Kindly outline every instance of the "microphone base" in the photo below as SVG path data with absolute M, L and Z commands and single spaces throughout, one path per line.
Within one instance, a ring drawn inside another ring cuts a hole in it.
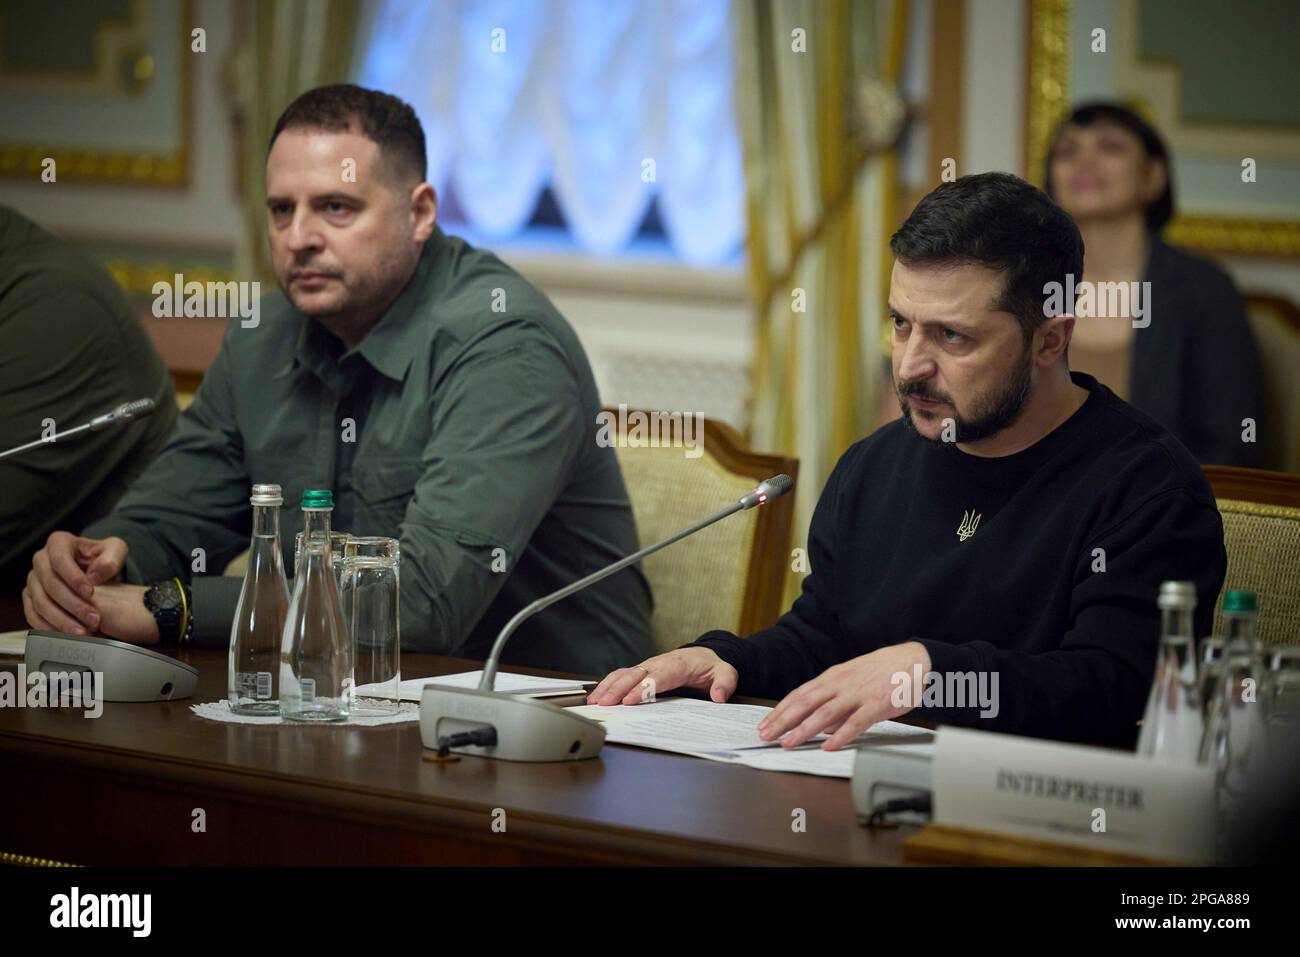
M 420 722 L 422 742 L 426 748 L 438 750 L 440 738 L 488 725 L 495 729 L 498 743 L 488 747 L 472 745 L 450 749 L 456 753 L 519 762 L 548 762 L 580 760 L 597 757 L 605 741 L 605 728 L 600 724 L 547 703 L 493 691 L 428 685 L 423 689 L 420 705 Z

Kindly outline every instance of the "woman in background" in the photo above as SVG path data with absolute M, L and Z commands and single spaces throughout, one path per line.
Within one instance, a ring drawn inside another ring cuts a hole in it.
M 1149 282 L 1149 297 L 1136 329 L 1131 315 L 1143 311 L 1130 303 L 1129 316 L 1077 318 L 1069 350 L 1069 368 L 1093 375 L 1120 396 L 1165 426 L 1204 464 L 1258 467 L 1263 405 L 1256 346 L 1238 294 L 1228 274 L 1210 262 L 1163 243 L 1161 233 L 1175 211 L 1168 153 L 1157 132 L 1127 107 L 1101 102 L 1079 106 L 1059 127 L 1047 160 L 1046 191 L 1077 223 L 1085 243 L 1084 279 L 1091 284 Z M 1244 418 L 1255 421 L 1256 442 L 1243 441 Z

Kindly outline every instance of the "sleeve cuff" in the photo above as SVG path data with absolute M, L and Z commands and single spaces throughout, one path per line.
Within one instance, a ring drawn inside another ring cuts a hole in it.
M 916 638 L 912 638 L 925 647 L 930 659 L 930 670 L 939 674 L 954 672 L 978 671 L 981 667 L 981 659 L 976 649 L 968 645 L 957 645 L 945 642 Z
M 194 577 L 191 582 L 194 622 L 192 642 L 195 647 L 229 647 L 230 633 L 243 582 L 242 578 L 208 575 Z
M 696 640 L 680 647 L 704 647 L 713 651 L 721 659 L 735 668 L 740 676 L 736 694 L 748 694 L 745 689 L 747 676 L 752 678 L 755 673 L 753 659 L 756 649 L 752 644 L 734 634 L 724 630 L 714 630 L 706 633 Z
M 911 716 L 941 724 L 997 731 L 1009 729 L 1003 727 L 995 720 L 1001 709 L 998 701 L 999 691 L 997 683 L 992 684 L 991 700 L 983 700 L 983 690 L 975 692 L 976 698 L 967 698 L 959 691 L 957 700 L 944 701 L 944 695 L 934 704 L 925 703 L 932 679 L 940 689 L 953 687 L 947 676 L 955 673 L 973 676 L 976 682 L 974 688 L 983 689 L 987 686 L 981 678 L 990 668 L 979 648 L 970 644 L 960 645 L 946 642 L 915 638 L 926 650 L 930 657 L 930 670 L 924 678 L 925 683 L 922 701 L 909 712 Z M 962 682 L 959 687 L 973 687 Z

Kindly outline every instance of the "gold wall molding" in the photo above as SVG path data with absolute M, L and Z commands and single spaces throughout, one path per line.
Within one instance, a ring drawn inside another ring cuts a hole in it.
M 1183 215 L 1179 214 L 1166 229 L 1166 238 L 1172 243 L 1218 253 L 1282 257 L 1300 257 L 1300 220 L 1271 220 L 1202 215 Z
M 1030 0 L 1026 151 L 1025 166 L 1028 180 L 1041 189 L 1044 185 L 1044 164 L 1053 131 L 1069 110 L 1073 0 Z
M 123 185 L 143 185 L 181 187 L 187 185 L 189 152 L 187 142 L 177 153 L 145 153 L 71 149 L 58 147 L 17 146 L 9 145 L 0 146 L 0 175 L 27 178 L 39 181 L 45 159 L 53 158 L 59 180 L 108 182 Z
M 80 865 L 73 864 L 27 855 L 0 851 L 0 866 L 19 867 L 79 867 Z
M 155 284 L 161 282 L 172 288 L 177 273 L 183 276 L 185 282 L 195 281 L 205 284 L 209 282 L 225 283 L 238 280 L 236 274 L 231 270 L 204 265 L 153 262 L 149 263 L 140 263 L 122 259 L 105 259 L 103 265 L 122 290 L 129 295 L 152 295 Z
M 0 83 L 6 95 L 18 95 L 27 90 L 52 91 L 84 95 L 117 94 L 119 84 L 126 78 L 128 92 L 137 92 L 142 88 L 140 72 L 148 72 L 150 65 L 140 63 L 149 56 L 145 51 L 151 19 L 146 0 L 130 0 L 130 12 L 126 19 L 115 21 L 109 18 L 99 20 L 94 30 L 92 65 L 59 69 L 25 67 L 14 68 L 6 64 L 0 70 Z M 130 76 L 124 78 L 119 71 L 126 64 L 131 66 Z
M 170 152 L 103 150 L 5 143 L 0 145 L 0 176 L 39 180 L 43 162 L 48 158 L 55 161 L 59 181 L 95 182 L 116 185 L 179 188 L 188 186 L 192 143 L 193 55 L 190 50 L 190 33 L 194 17 L 192 0 L 182 0 L 176 41 L 181 45 L 180 70 L 180 142 L 176 150 Z M 166 78 L 154 76 L 155 81 L 166 82 Z

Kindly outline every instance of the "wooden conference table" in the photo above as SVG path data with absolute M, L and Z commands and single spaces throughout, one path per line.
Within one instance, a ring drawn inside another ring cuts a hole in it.
M 736 864 L 895 865 L 903 862 L 903 842 L 917 827 L 865 830 L 854 818 L 848 780 L 769 772 L 608 743 L 596 759 L 571 763 L 521 764 L 470 757 L 438 763 L 422 745 L 418 723 L 373 728 L 259 727 L 207 721 L 191 713 L 190 704 L 218 700 L 226 694 L 226 652 L 198 649 L 177 655 L 200 670 L 197 694 L 190 700 L 147 704 L 104 703 L 102 716 L 91 721 L 74 709 L 0 708 L 0 864 L 23 857 L 85 865 L 554 865 Z M 405 678 L 478 669 L 480 662 L 424 655 L 403 655 Z M 204 810 L 206 831 L 195 833 L 197 808 Z M 797 809 L 803 809 L 804 830 L 794 828 Z M 17 659 L 0 659 L 0 668 L 16 669 Z M 577 695 L 554 703 L 582 703 Z

